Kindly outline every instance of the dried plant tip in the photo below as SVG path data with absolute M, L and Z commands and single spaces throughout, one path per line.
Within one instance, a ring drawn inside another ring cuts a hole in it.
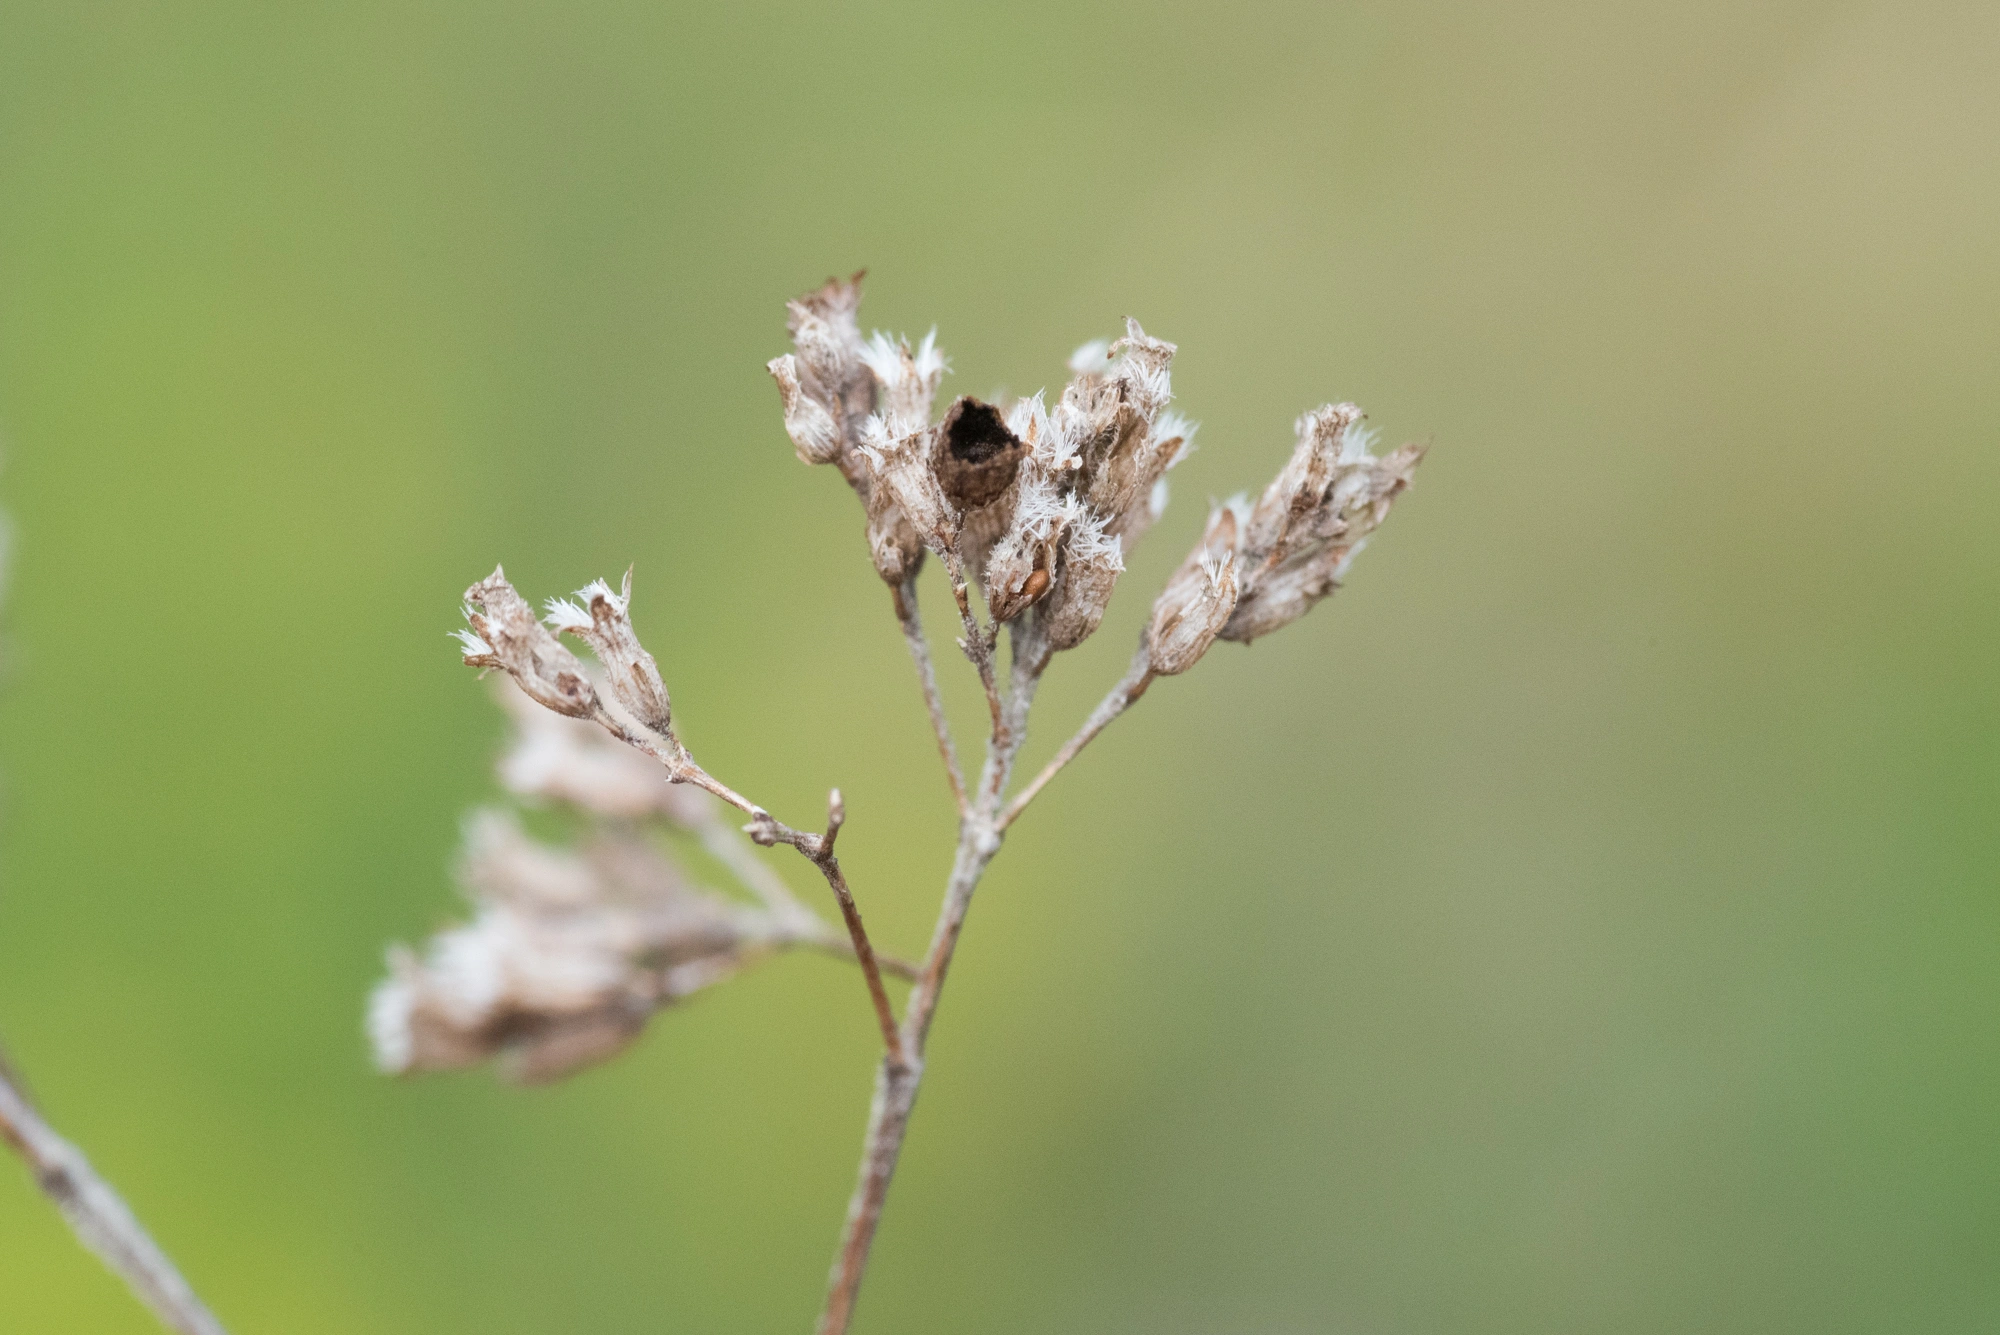
M 787 325 L 798 357 L 797 372 L 803 392 L 833 418 L 847 449 L 858 439 L 861 422 L 876 409 L 877 383 L 863 361 L 863 341 L 856 322 L 863 274 L 857 272 L 850 280 L 830 279 L 818 289 L 787 304 Z
M 906 338 L 892 338 L 878 331 L 861 347 L 860 356 L 880 387 L 881 397 L 878 415 L 891 435 L 903 437 L 929 427 L 934 394 L 949 363 L 937 346 L 934 328 L 914 350 Z
M 654 659 L 640 642 L 628 616 L 632 573 L 628 567 L 620 592 L 615 594 L 603 580 L 597 580 L 575 595 L 581 604 L 559 599 L 549 601 L 548 623 L 559 632 L 574 634 L 589 644 L 605 670 L 607 684 L 615 699 L 642 725 L 661 736 L 672 738 L 669 696 Z
M 878 492 L 886 492 L 925 544 L 942 554 L 954 547 L 959 530 L 959 514 L 946 497 L 932 464 L 933 431 L 927 426 L 904 435 L 891 435 L 884 418 L 877 416 L 865 423 L 860 450 L 872 469 L 870 504 L 876 504 Z
M 787 354 L 768 362 L 767 368 L 779 387 L 786 430 L 800 459 L 809 464 L 837 463 L 842 454 L 843 434 L 839 423 L 823 399 L 806 394 L 801 382 L 796 354 Z
M 1156 599 L 1146 637 L 1150 670 L 1156 675 L 1174 675 L 1190 669 L 1210 647 L 1232 614 L 1238 597 L 1236 566 L 1237 519 L 1228 507 L 1218 507 L 1211 517 L 1204 536 Z
M 1297 425 L 1299 442 L 1291 458 L 1245 517 L 1238 561 L 1240 590 L 1235 610 L 1220 637 L 1246 643 L 1289 624 L 1334 591 L 1371 533 L 1386 519 L 1395 497 L 1408 487 L 1424 452 L 1420 445 L 1405 445 L 1380 458 L 1372 456 L 1360 409 L 1351 404 L 1326 405 L 1302 416 Z
M 954 400 L 940 425 L 934 463 L 945 498 L 962 514 L 988 505 L 1002 498 L 1013 485 L 1028 447 L 1009 428 L 1001 413 L 993 406 L 968 396 Z
M 526 694 L 546 708 L 571 717 L 589 717 L 599 708 L 598 698 L 578 659 L 537 619 L 531 607 L 505 579 L 503 570 L 497 566 L 493 574 L 467 589 L 465 615 L 472 630 L 458 633 L 466 666 L 506 670 Z
M 984 587 L 990 613 L 996 622 L 1012 621 L 1047 594 L 1055 576 L 1062 541 L 1075 510 L 1059 498 L 1055 487 L 1038 468 L 1032 475 L 1023 475 L 1013 509 L 1012 523 L 987 556 L 983 567 Z
M 1049 649 L 1059 651 L 1076 647 L 1100 626 L 1123 565 L 1121 540 L 1106 533 L 1106 524 L 1074 496 L 1066 504 L 1065 531 L 1060 570 L 1036 614 Z

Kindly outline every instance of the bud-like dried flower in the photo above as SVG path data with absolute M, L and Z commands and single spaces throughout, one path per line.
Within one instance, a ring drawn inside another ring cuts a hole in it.
M 959 515 L 947 499 L 932 464 L 933 431 L 927 426 L 901 436 L 890 434 L 885 419 L 877 415 L 865 422 L 859 450 L 871 468 L 870 491 L 871 507 L 878 493 L 893 500 L 916 533 L 932 548 L 941 554 L 953 548 L 959 529 Z
M 502 787 L 525 800 L 565 804 L 605 818 L 625 821 L 659 818 L 690 828 L 710 820 L 714 799 L 694 785 L 669 783 L 662 766 L 592 723 L 558 716 L 533 702 L 507 679 L 497 678 L 496 696 L 513 723 L 514 732 L 497 765 Z
M 1202 538 L 1156 599 L 1146 637 L 1150 671 L 1157 676 L 1174 675 L 1188 670 L 1205 653 L 1231 615 L 1237 601 L 1236 552 L 1238 529 L 1235 514 L 1226 506 L 1215 509 Z
M 628 615 L 632 572 L 628 567 L 620 593 L 613 593 L 605 581 L 597 580 L 576 595 L 582 604 L 556 598 L 549 601 L 548 624 L 559 632 L 574 634 L 587 642 L 605 669 L 607 685 L 618 702 L 643 726 L 664 737 L 672 737 L 669 696 L 654 659 L 638 640 Z
M 868 350 L 856 324 L 861 274 L 850 280 L 834 280 L 788 304 L 787 323 L 796 351 L 768 365 L 779 387 L 788 430 L 799 456 L 808 463 L 835 463 L 864 505 L 870 557 L 880 577 L 894 586 L 915 575 L 923 559 L 924 543 L 887 486 L 875 484 L 872 463 L 860 450 L 864 426 L 875 413 L 879 395 L 876 376 L 867 363 Z M 906 399 L 923 387 L 904 384 Z M 931 347 L 928 356 L 943 366 Z M 928 417 L 928 399 L 920 416 Z
M 993 546 L 983 564 L 984 588 L 991 616 L 1000 623 L 1013 620 L 1044 596 L 1052 585 L 1059 557 L 1059 546 L 1073 514 L 1039 466 L 1022 470 L 1009 528 Z
M 858 439 L 861 422 L 876 409 L 877 386 L 863 359 L 863 344 L 856 318 L 861 295 L 861 272 L 848 280 L 830 279 L 818 289 L 787 304 L 787 325 L 799 357 L 796 369 L 802 392 L 830 415 L 849 451 Z
M 765 939 L 758 914 L 690 887 L 660 851 L 632 837 L 604 837 L 579 854 L 538 844 L 505 815 L 487 812 L 470 822 L 460 876 L 476 910 L 473 921 L 436 935 L 422 957 L 402 948 L 390 952 L 391 974 L 370 999 L 369 1027 L 379 1065 L 394 1074 L 461 1067 L 499 1056 L 509 1077 L 528 1082 L 551 1079 L 613 1054 L 635 1038 L 649 1013 L 735 970 Z
M 936 332 L 934 328 L 914 350 L 905 337 L 893 338 L 877 331 L 862 347 L 860 355 L 882 391 L 877 413 L 890 437 L 901 437 L 929 428 L 935 391 L 949 364 L 936 345 Z
M 1074 495 L 1065 504 L 1061 565 L 1047 596 L 1035 612 L 1050 650 L 1073 649 L 1099 627 L 1113 592 L 1117 576 L 1124 569 L 1120 539 L 1106 535 L 1106 524 Z
M 878 574 L 886 583 L 895 586 L 914 576 L 921 566 L 926 548 L 922 538 L 887 486 L 877 484 L 865 490 L 866 534 L 872 562 Z
M 589 717 L 600 707 L 594 690 L 578 659 L 537 619 L 531 607 L 509 584 L 498 566 L 492 575 L 467 589 L 465 615 L 471 630 L 458 632 L 466 665 L 482 668 L 499 668 L 507 672 L 532 699 L 547 708 L 572 717 Z
M 885 490 L 919 537 L 940 554 L 953 549 L 959 532 L 960 511 L 948 500 L 932 462 L 936 436 L 929 418 L 934 394 L 947 362 L 936 349 L 934 330 L 915 351 L 905 339 L 892 340 L 878 332 L 863 348 L 864 361 L 882 387 L 881 409 L 864 423 L 857 449 L 868 467 L 872 519 L 878 492 Z
M 1296 451 L 1244 519 L 1238 559 L 1239 596 L 1235 610 L 1220 637 L 1246 643 L 1291 623 L 1337 588 L 1351 560 L 1386 517 L 1395 497 L 1409 485 L 1424 449 L 1408 444 L 1379 459 L 1370 454 L 1368 433 L 1359 426 L 1363 414 L 1352 404 L 1327 405 L 1299 418 Z
M 769 362 L 766 367 L 779 386 L 786 430 L 801 461 L 811 464 L 837 463 L 841 458 L 844 442 L 840 424 L 822 400 L 806 393 L 801 384 L 796 354 L 787 354 Z
M 1051 417 L 1063 453 L 1076 459 L 1068 485 L 1087 499 L 1093 511 L 1105 519 L 1109 533 L 1130 543 L 1153 521 L 1165 496 L 1156 486 L 1167 470 L 1185 456 L 1192 429 L 1184 420 L 1162 414 L 1172 397 L 1170 371 L 1175 345 L 1148 336 L 1135 320 L 1127 320 L 1127 336 L 1113 344 L 1088 343 L 1070 358 L 1075 375 Z

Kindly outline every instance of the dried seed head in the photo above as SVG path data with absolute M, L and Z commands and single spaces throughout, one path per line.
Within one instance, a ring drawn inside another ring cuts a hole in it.
M 890 585 L 895 586 L 916 575 L 921 567 L 926 549 L 923 540 L 886 485 L 878 485 L 869 489 L 864 496 L 866 511 L 866 534 L 872 562 L 879 576 Z
M 659 850 L 632 837 L 603 837 L 578 854 L 530 840 L 508 816 L 488 811 L 470 821 L 459 876 L 476 910 L 472 921 L 437 934 L 421 956 L 400 947 L 390 953 L 390 977 L 377 987 L 369 1006 L 369 1028 L 379 1066 L 393 1074 L 463 1067 L 497 1056 L 511 1079 L 549 1080 L 611 1055 L 635 1038 L 649 1013 L 734 971 L 764 939 L 757 915 L 691 887 Z
M 856 319 L 861 295 L 861 272 L 848 280 L 830 279 L 818 289 L 787 304 L 787 324 L 798 357 L 797 370 L 802 392 L 829 413 L 849 451 L 858 439 L 861 422 L 876 409 L 877 383 L 863 361 L 863 342 Z
M 942 553 L 952 549 L 958 534 L 959 515 L 947 499 L 932 466 L 935 435 L 930 419 L 933 395 L 948 364 L 935 347 L 935 330 L 914 351 L 906 339 L 891 339 L 877 332 L 862 349 L 864 361 L 882 387 L 881 409 L 863 423 L 857 449 L 867 472 L 872 547 L 876 547 L 878 570 L 888 576 L 874 539 L 878 507 L 891 500 L 923 543 Z M 899 568 L 914 569 L 913 562 L 905 559 Z
M 1023 469 L 1014 503 L 1010 527 L 994 546 L 983 564 L 984 589 L 990 613 L 996 621 L 1012 621 L 1044 596 L 1052 584 L 1060 554 L 1060 546 L 1075 512 L 1058 495 L 1055 485 L 1038 469 Z
M 581 603 L 553 598 L 548 604 L 548 624 L 558 632 L 576 635 L 590 645 L 605 670 L 606 682 L 615 699 L 643 726 L 664 737 L 672 738 L 669 696 L 654 659 L 638 640 L 628 615 L 632 573 L 628 567 L 620 593 L 614 593 L 601 578 L 574 595 Z
M 1171 396 L 1169 372 L 1174 346 L 1148 336 L 1130 320 L 1124 340 L 1084 344 L 1069 360 L 1074 376 L 1052 412 L 1039 395 L 1013 403 L 1006 416 L 1006 431 L 1024 447 L 1010 504 L 994 503 L 1007 522 L 996 538 L 980 532 L 974 565 L 996 619 L 1009 620 L 1040 600 L 1036 623 L 1051 650 L 1073 647 L 1098 628 L 1123 565 L 1123 553 L 1162 512 L 1167 498 L 1161 475 L 1186 453 L 1193 426 L 1163 411 Z
M 946 497 L 932 462 L 934 432 L 928 426 L 904 435 L 891 435 L 884 417 L 876 416 L 866 421 L 859 449 L 871 469 L 870 496 L 872 506 L 879 492 L 895 504 L 917 535 L 930 547 L 941 554 L 954 548 L 959 529 L 959 516 Z
M 787 321 L 795 352 L 768 365 L 781 393 L 787 430 L 800 457 L 809 463 L 835 463 L 864 505 L 871 561 L 884 581 L 896 586 L 916 573 L 923 559 L 923 543 L 887 485 L 875 485 L 873 465 L 860 449 L 865 424 L 873 418 L 880 395 L 876 375 L 868 366 L 869 349 L 856 324 L 861 274 L 850 280 L 832 279 L 818 289 L 787 304 Z M 903 386 L 912 395 L 922 386 Z
M 934 395 L 943 374 L 949 369 L 948 361 L 937 347 L 934 328 L 914 350 L 907 339 L 875 332 L 862 347 L 860 355 L 882 390 L 877 414 L 890 436 L 903 437 L 930 427 Z
M 1050 650 L 1066 650 L 1080 644 L 1099 627 L 1113 592 L 1117 577 L 1124 569 L 1120 539 L 1106 534 L 1106 524 L 1074 495 L 1065 502 L 1060 569 L 1036 614 Z
M 688 828 L 711 820 L 714 800 L 691 784 L 671 784 L 659 763 L 617 740 L 596 724 L 555 715 L 532 701 L 508 679 L 496 678 L 495 695 L 513 724 L 513 734 L 497 765 L 501 785 L 509 792 L 528 801 L 563 804 L 611 820 L 663 819 Z
M 987 506 L 1002 498 L 1014 484 L 1027 447 L 1008 426 L 998 408 L 971 397 L 961 397 L 952 403 L 939 427 L 934 464 L 944 496 L 962 516 Z
M 1239 524 L 1232 510 L 1224 505 L 1213 512 L 1202 538 L 1156 599 L 1146 637 L 1151 671 L 1157 675 L 1174 675 L 1188 670 L 1205 653 L 1231 615 L 1237 600 L 1236 548 Z
M 1295 621 L 1320 600 L 1333 592 L 1370 534 L 1385 520 L 1395 497 L 1408 487 L 1424 452 L 1421 446 L 1407 444 L 1378 459 L 1371 454 L 1360 410 L 1352 404 L 1327 405 L 1301 416 L 1297 426 L 1299 442 L 1291 458 L 1244 518 L 1238 565 L 1240 591 L 1235 610 L 1220 637 L 1247 643 Z
M 463 660 L 467 666 L 504 669 L 532 699 L 546 708 L 575 718 L 589 717 L 600 707 L 594 690 L 578 659 L 543 626 L 527 603 L 505 579 L 503 570 L 497 566 L 493 574 L 467 589 L 465 615 L 471 630 L 456 632 L 463 648 Z

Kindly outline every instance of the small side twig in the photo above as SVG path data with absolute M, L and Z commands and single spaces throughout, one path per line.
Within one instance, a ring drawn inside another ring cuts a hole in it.
M 0 1060 L 0 1137 L 28 1164 L 40 1189 L 53 1201 L 82 1242 L 110 1267 L 168 1328 L 185 1335 L 225 1335 L 224 1329 L 149 1235 L 116 1191 L 96 1172 L 82 1152 L 58 1135 L 41 1116 L 4 1062 Z
M 986 695 L 995 737 L 1004 739 L 1007 731 L 1005 713 L 997 685 L 994 664 L 994 634 L 982 626 L 971 606 L 963 561 L 955 550 L 947 550 L 943 555 L 955 603 L 959 612 L 964 632 L 961 647 L 977 671 Z
M 858 958 L 850 937 L 834 930 L 796 897 L 780 875 L 754 852 L 745 834 L 722 819 L 701 821 L 694 830 L 703 848 L 737 878 L 788 930 L 787 940 L 849 960 Z M 921 974 L 913 962 L 879 951 L 875 954 L 882 973 L 912 982 Z
M 882 1032 L 889 1063 L 899 1068 L 909 1066 L 904 1043 L 882 980 L 879 963 L 834 851 L 837 836 L 845 821 L 844 803 L 838 788 L 830 793 L 826 833 L 794 844 L 822 873 L 836 898 L 851 939 L 855 956 L 861 967 Z M 752 838 L 761 838 L 753 826 Z
M 1112 689 L 1079 729 L 1036 776 L 1006 807 L 997 820 L 997 828 L 1007 829 L 1043 788 L 1092 740 L 1107 726 L 1142 696 L 1154 678 L 1147 646 L 1142 643 L 1127 673 Z

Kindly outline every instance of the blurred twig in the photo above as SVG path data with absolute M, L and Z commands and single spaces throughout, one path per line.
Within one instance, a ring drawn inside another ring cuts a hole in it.
M 169 1328 L 185 1335 L 224 1335 L 224 1329 L 145 1230 L 116 1191 L 96 1172 L 83 1153 L 50 1128 L 25 1092 L 19 1077 L 0 1053 L 0 1136 L 29 1166 L 39 1187 L 56 1205 L 81 1241 L 101 1258 Z

